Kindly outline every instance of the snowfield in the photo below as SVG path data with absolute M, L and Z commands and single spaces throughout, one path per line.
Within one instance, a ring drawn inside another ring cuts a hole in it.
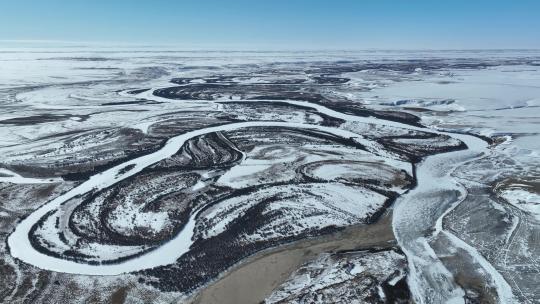
M 252 264 L 276 253 L 306 249 L 301 261 L 292 253 L 283 262 L 288 271 L 270 276 L 260 289 L 268 291 L 265 303 L 392 302 L 441 303 L 538 303 L 540 272 L 538 234 L 540 227 L 540 153 L 538 125 L 540 117 L 540 54 L 532 51 L 290 52 L 207 52 L 68 48 L 60 50 L 7 50 L 0 53 L 3 69 L 0 75 L 0 199 L 0 233 L 5 240 L 0 247 L 0 302 L 42 301 L 107 302 L 119 292 L 127 299 L 148 297 L 158 302 L 185 301 L 206 289 L 227 282 L 230 271 L 250 271 Z M 343 237 L 353 250 L 334 251 L 336 240 L 349 233 L 363 237 Z M 87 296 L 94 285 L 104 292 Z M 385 243 L 369 242 L 380 237 Z

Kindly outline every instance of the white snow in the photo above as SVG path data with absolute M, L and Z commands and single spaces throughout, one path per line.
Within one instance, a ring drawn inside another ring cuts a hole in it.
M 357 138 L 358 134 L 344 130 L 327 127 L 294 123 L 272 122 L 243 122 L 202 129 L 190 132 L 171 138 L 159 151 L 131 160 L 93 176 L 80 185 L 47 203 L 20 222 L 8 239 L 8 243 L 11 249 L 11 253 L 14 257 L 38 267 L 54 271 L 92 275 L 115 275 L 174 263 L 178 258 L 188 251 L 191 245 L 196 212 L 193 212 L 188 223 L 182 231 L 172 240 L 142 256 L 113 265 L 94 265 L 82 264 L 49 256 L 34 250 L 28 238 L 28 233 L 33 225 L 48 212 L 59 208 L 61 204 L 74 197 L 92 191 L 106 188 L 122 180 L 139 172 L 148 166 L 173 155 L 188 139 L 201 135 L 219 131 L 224 131 L 250 127 L 264 126 L 287 127 L 319 130 L 347 138 Z M 321 106 L 316 106 L 317 110 L 329 115 L 335 114 L 344 117 L 351 117 L 327 109 Z M 367 123 L 380 124 L 384 125 L 388 122 L 374 118 L 362 118 Z M 118 170 L 132 164 L 134 168 L 118 176 Z M 393 126 L 402 126 L 397 123 L 389 122 Z
M 505 189 L 498 194 L 511 204 L 520 209 L 527 212 L 540 221 L 540 195 L 535 192 L 529 191 L 527 187 L 519 188 L 514 184 L 512 188 L 508 189 Z
M 425 116 L 423 122 L 444 127 L 450 125 L 482 124 L 484 134 L 515 132 L 524 136 L 514 138 L 514 143 L 532 150 L 521 154 L 525 158 L 536 157 L 540 148 L 537 134 L 528 134 L 538 126 L 540 86 L 540 69 L 513 66 L 461 71 L 456 75 L 445 73 L 435 76 L 418 69 L 409 81 L 372 81 L 368 73 L 358 71 L 350 83 L 351 87 L 360 86 L 372 89 L 366 92 L 361 90 L 346 93 L 346 97 L 375 105 L 403 99 L 413 100 L 408 105 L 421 106 L 440 111 L 468 111 L 444 116 Z M 465 141 L 470 150 L 447 153 L 429 157 L 417 168 L 419 187 L 398 199 L 394 212 L 393 226 L 398 241 L 407 255 L 411 271 L 409 282 L 415 300 L 420 303 L 430 302 L 428 278 L 436 278 L 440 286 L 440 300 L 444 302 L 461 302 L 463 291 L 457 286 L 450 284 L 453 280 L 423 236 L 426 229 L 435 227 L 435 232 L 447 235 L 455 246 L 468 251 L 489 275 L 503 302 L 511 302 L 512 294 L 503 278 L 481 255 L 453 235 L 442 229 L 441 218 L 459 203 L 459 198 L 433 199 L 442 191 L 463 191 L 448 174 L 460 163 L 473 160 L 486 151 L 486 144 L 471 136 L 432 131 Z M 8 239 L 12 255 L 29 264 L 54 271 L 96 275 L 111 275 L 134 271 L 172 263 L 189 249 L 198 211 L 193 212 L 186 226 L 178 236 L 148 254 L 114 265 L 93 266 L 55 258 L 37 252 L 27 239 L 30 228 L 48 211 L 59 209 L 63 203 L 76 196 L 98 189 L 103 189 L 139 172 L 146 167 L 172 155 L 189 138 L 211 132 L 258 126 L 282 126 L 323 130 L 341 136 L 355 138 L 391 165 L 404 165 L 391 154 L 378 151 L 381 147 L 353 132 L 311 125 L 266 122 L 248 122 L 208 128 L 174 137 L 159 151 L 124 163 L 96 175 L 72 190 L 52 200 L 21 221 Z M 138 67 L 150 63 L 147 57 L 162 54 L 164 58 L 169 58 L 169 53 L 119 51 L 110 56 L 117 58 L 137 58 L 127 61 L 68 61 L 57 55 L 35 49 L 30 52 L 10 50 L 2 54 L 2 72 L 0 76 L 0 89 L 6 88 L 13 89 L 29 83 L 48 86 L 38 90 L 17 92 L 15 99 L 24 105 L 43 110 L 77 110 L 82 114 L 96 110 L 96 104 L 107 97 L 111 87 L 105 86 L 90 95 L 83 84 L 74 92 L 51 84 L 117 79 L 117 75 L 107 70 L 96 69 L 91 72 L 82 68 L 118 68 L 127 76 Z M 84 121 L 70 119 L 66 122 L 19 128 L 1 126 L 0 131 L 4 137 L 1 145 L 3 156 L 11 144 L 24 140 L 27 148 L 32 148 L 34 140 L 45 135 L 72 130 L 72 126 L 83 127 Z M 330 110 L 322 106 L 298 101 L 286 101 L 291 104 L 310 107 L 322 113 L 352 122 L 421 131 L 428 130 L 370 117 L 357 117 Z M 91 116 L 88 125 L 108 127 L 116 124 L 114 115 L 123 115 L 120 121 L 129 120 L 128 126 L 134 126 L 147 134 L 151 122 L 146 122 L 144 114 L 114 112 Z M 163 113 L 176 109 L 218 107 L 210 102 L 177 102 L 155 96 L 150 90 L 136 95 L 116 94 L 126 98 L 138 98 L 164 102 L 159 107 Z M 512 189 L 500 194 L 512 204 L 532 214 L 538 214 L 538 195 L 523 189 Z M 269 165 L 246 160 L 219 180 L 223 184 L 241 186 L 246 173 L 253 173 Z M 403 58 L 422 58 L 466 56 L 474 57 L 485 56 L 497 57 L 511 56 L 513 52 L 506 52 L 502 55 L 490 53 L 415 52 L 403 55 Z M 273 62 L 279 53 L 257 54 L 238 52 L 226 64 Z M 200 53 L 183 53 L 182 56 L 193 56 L 188 64 L 223 66 L 223 55 L 204 52 L 202 57 Z M 2 168 L 0 182 L 27 183 L 59 182 L 59 180 L 25 178 Z M 344 59 L 395 58 L 396 52 L 337 53 Z M 285 62 L 332 59 L 332 54 L 318 53 L 309 56 L 300 53 L 279 57 Z M 168 77 L 149 82 L 153 88 L 170 86 Z M 69 52 L 69 56 L 94 56 L 92 52 L 85 49 Z M 136 166 L 116 179 L 118 170 L 132 164 Z M 27 113 L 2 113 L 2 117 L 21 117 Z M 450 98 L 455 99 L 456 103 L 445 105 L 436 102 Z M 32 153 L 22 156 L 13 154 L 13 159 L 26 160 Z M 339 207 L 352 212 L 346 199 Z M 193 189 L 199 189 L 205 185 L 198 184 Z M 33 69 L 26 68 L 31 61 Z M 78 106 L 71 105 L 76 98 Z M 50 144 L 52 150 L 60 147 Z M 331 177 L 330 173 L 317 172 Z M 264 119 L 274 119 L 267 114 Z M 251 82 L 260 82 L 255 77 Z M 168 60 L 159 62 L 166 65 Z

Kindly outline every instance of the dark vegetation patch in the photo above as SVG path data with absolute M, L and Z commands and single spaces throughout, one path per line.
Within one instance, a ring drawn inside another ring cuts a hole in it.
M 392 286 L 389 281 L 383 282 L 382 287 L 384 293 L 386 298 L 386 303 L 406 304 L 411 302 L 411 293 L 408 286 L 405 276 Z
M 132 164 L 128 165 L 118 170 L 118 174 L 116 175 L 122 175 L 128 172 L 133 169 L 136 165 L 135 164 Z
M 21 126 L 38 124 L 43 123 L 47 123 L 63 121 L 73 118 L 80 120 L 78 121 L 83 121 L 89 118 L 89 115 L 83 115 L 61 114 L 41 114 L 37 115 L 22 117 L 12 118 L 4 120 L 0 120 L 0 125 L 5 124 L 9 124 Z
M 110 102 L 100 104 L 103 106 L 125 105 L 144 104 L 161 104 L 164 102 L 153 101 L 141 99 L 139 100 L 130 101 L 120 102 Z
M 323 120 L 321 125 L 331 127 L 337 127 L 344 123 L 345 121 L 341 119 L 326 115 L 317 111 L 312 108 L 298 105 L 293 105 L 286 102 L 278 101 L 246 101 L 236 102 L 226 102 L 220 103 L 225 106 L 232 105 L 236 105 L 244 108 L 245 109 L 252 109 L 261 113 L 268 112 L 285 113 L 283 114 L 292 113 L 296 111 L 301 111 L 310 114 L 320 116 Z

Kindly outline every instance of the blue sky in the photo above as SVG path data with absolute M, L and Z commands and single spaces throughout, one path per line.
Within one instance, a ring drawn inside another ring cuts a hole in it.
M 540 48 L 540 1 L 532 0 L 513 1 L 457 0 L 397 0 L 393 1 L 385 0 L 330 0 L 326 1 L 308 0 L 227 1 L 119 0 L 50 0 L 46 1 L 14 0 L 0 0 L 0 40 L 46 40 L 84 42 L 149 44 L 171 44 L 183 46 L 287 48 L 329 48 L 358 49 L 381 48 L 397 49 L 496 48 Z

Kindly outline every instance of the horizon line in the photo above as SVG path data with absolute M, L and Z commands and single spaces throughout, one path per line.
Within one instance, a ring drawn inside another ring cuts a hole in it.
M 243 43 L 218 44 L 214 45 L 206 43 L 189 43 L 167 42 L 156 43 L 130 42 L 92 41 L 84 41 L 41 39 L 0 39 L 0 48 L 20 48 L 24 47 L 31 48 L 86 48 L 90 47 L 109 48 L 173 48 L 169 51 L 186 51 L 195 50 L 218 51 L 248 51 L 252 52 L 263 51 L 303 51 L 307 52 L 312 51 L 343 51 L 347 52 L 362 51 L 540 51 L 540 47 L 472 47 L 468 48 L 458 47 L 426 47 L 422 48 L 410 47 L 363 47 L 353 46 L 349 47 L 345 46 L 334 47 L 294 46 L 285 47 L 281 44 L 271 43 L 267 45 Z M 19 45 L 1 45 L 5 43 L 10 44 L 22 44 L 25 46 Z M 50 45 L 56 43 L 65 45 Z M 30 46 L 30 44 L 44 44 L 42 45 L 34 45 Z

